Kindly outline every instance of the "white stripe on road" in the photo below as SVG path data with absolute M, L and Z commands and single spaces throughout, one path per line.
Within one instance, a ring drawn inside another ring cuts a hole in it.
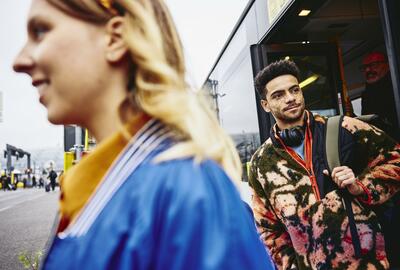
M 35 194 L 41 192 L 41 190 L 32 190 L 30 189 L 26 190 L 22 190 L 21 188 L 21 190 L 2 192 L 0 192 L 0 202 L 2 202 L 20 197 L 24 196 L 30 196 Z M 44 192 L 43 190 L 42 192 Z
M 2 192 L 0 192 L 0 202 L 1 202 L 16 198 L 23 196 L 27 196 L 31 195 L 35 193 L 35 191 L 30 191 L 18 190 L 16 191 L 8 191 L 6 192 L 2 191 L 7 194 L 5 194 L 1 195 Z
M 0 209 L 0 212 L 7 210 L 20 204 L 30 201 L 34 200 L 41 197 L 45 196 L 47 194 L 41 194 L 37 196 L 29 199 L 27 200 L 22 201 L 8 206 Z
M 11 194 L 8 196 L 0 199 L 0 202 L 6 201 L 12 199 L 20 197 L 24 195 L 24 193 L 13 193 L 15 194 Z

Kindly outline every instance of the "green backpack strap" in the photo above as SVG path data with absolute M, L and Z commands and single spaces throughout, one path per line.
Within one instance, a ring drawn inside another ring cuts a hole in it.
M 333 168 L 337 167 L 341 165 L 339 155 L 339 129 L 343 119 L 343 116 L 339 115 L 328 117 L 326 125 L 326 135 L 325 140 L 326 144 L 326 154 L 328 166 L 329 171 L 331 172 Z M 367 115 L 362 115 L 355 118 L 368 123 L 378 118 L 378 116 L 374 114 Z
M 340 166 L 339 149 L 339 129 L 342 118 L 341 114 L 336 116 L 333 116 L 327 119 L 326 128 L 325 144 L 326 150 L 326 154 L 328 166 L 329 171 L 331 172 L 333 168 Z
M 326 129 L 325 143 L 327 161 L 330 173 L 336 167 L 341 166 L 339 155 L 339 131 L 343 118 L 344 117 L 340 115 L 327 118 Z M 341 196 L 349 221 L 349 226 L 356 258 L 361 258 L 361 246 L 360 239 L 358 234 L 353 212 L 352 208 L 351 197 L 347 190 L 337 190 Z

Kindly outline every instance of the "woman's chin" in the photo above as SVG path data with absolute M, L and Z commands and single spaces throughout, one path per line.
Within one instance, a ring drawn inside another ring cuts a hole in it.
M 48 110 L 47 118 L 50 123 L 56 125 L 67 125 L 71 123 L 68 123 L 68 118 L 63 116 L 52 113 L 49 111 Z
M 63 125 L 64 123 L 58 119 L 53 117 L 48 116 L 48 120 L 51 124 L 56 125 Z

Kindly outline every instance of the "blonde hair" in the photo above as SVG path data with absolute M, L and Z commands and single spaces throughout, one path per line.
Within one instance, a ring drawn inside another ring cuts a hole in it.
M 219 124 L 215 114 L 204 94 L 190 90 L 185 83 L 185 67 L 182 46 L 172 19 L 166 6 L 162 0 L 114 0 L 113 7 L 120 12 L 126 22 L 124 26 L 124 38 L 129 50 L 134 69 L 132 81 L 134 88 L 130 97 L 139 108 L 149 115 L 172 127 L 183 140 L 161 156 L 160 159 L 164 160 L 190 156 L 194 156 L 197 161 L 209 158 L 220 164 L 230 177 L 237 183 L 241 177 L 241 164 L 232 140 L 226 134 Z M 95 0 L 47 0 L 64 11 L 77 17 L 97 23 L 106 23 L 114 14 L 110 10 L 103 7 Z

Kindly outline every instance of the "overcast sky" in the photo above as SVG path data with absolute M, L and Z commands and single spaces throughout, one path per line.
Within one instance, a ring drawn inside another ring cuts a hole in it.
M 61 126 L 54 126 L 47 121 L 45 108 L 38 101 L 37 91 L 31 85 L 31 80 L 27 75 L 17 74 L 11 68 L 13 60 L 26 39 L 26 18 L 30 4 L 30 0 L 2 0 L 2 6 L 0 13 L 0 91 L 3 95 L 3 118 L 0 124 L 0 148 L 1 154 L 0 159 L 3 159 L 2 151 L 7 143 L 26 150 L 63 145 L 63 130 Z M 180 33 L 184 45 L 187 64 L 188 65 L 190 82 L 197 87 L 201 86 L 248 1 L 244 0 L 165 0 L 169 6 Z

